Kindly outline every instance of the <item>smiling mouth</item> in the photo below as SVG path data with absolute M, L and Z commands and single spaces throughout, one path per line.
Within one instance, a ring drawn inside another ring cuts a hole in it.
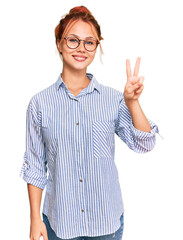
M 81 57 L 74 55 L 72 55 L 75 60 L 81 62 L 85 61 L 87 58 L 88 57 Z

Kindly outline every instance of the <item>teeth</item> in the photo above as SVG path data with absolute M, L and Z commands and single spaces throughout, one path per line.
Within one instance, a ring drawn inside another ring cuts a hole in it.
M 73 57 L 79 60 L 82 60 L 86 58 L 81 57 L 77 57 L 75 56 Z

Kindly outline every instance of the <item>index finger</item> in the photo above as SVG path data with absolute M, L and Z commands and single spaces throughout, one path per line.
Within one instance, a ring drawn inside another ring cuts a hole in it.
M 127 78 L 131 77 L 132 75 L 130 64 L 130 60 L 128 59 L 126 59 L 126 68 Z
M 139 56 L 136 61 L 136 64 L 134 70 L 133 76 L 138 76 L 139 72 L 140 62 L 141 58 Z

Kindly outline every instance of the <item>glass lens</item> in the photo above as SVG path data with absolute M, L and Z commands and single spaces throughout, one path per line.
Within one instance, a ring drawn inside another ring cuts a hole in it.
M 91 40 L 86 40 L 85 43 L 85 48 L 89 51 L 95 50 L 95 49 L 97 46 L 97 41 L 90 39 Z
M 89 40 L 85 40 L 85 47 L 88 51 L 92 51 L 96 49 L 97 45 L 97 41 L 92 39 L 87 39 Z M 79 39 L 78 39 L 75 37 L 70 37 L 68 38 L 67 39 L 67 45 L 69 48 L 73 48 L 73 49 L 78 47 L 79 43 Z
M 73 37 L 69 37 L 67 40 L 67 44 L 69 48 L 76 48 L 79 44 L 79 42 L 77 38 Z

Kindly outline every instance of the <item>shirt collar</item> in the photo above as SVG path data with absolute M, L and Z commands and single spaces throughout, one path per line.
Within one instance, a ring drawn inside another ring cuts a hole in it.
M 101 90 L 101 86 L 97 80 L 96 79 L 94 75 L 90 73 L 86 73 L 87 76 L 91 81 L 87 88 L 87 92 L 86 90 L 87 93 L 92 92 L 95 88 L 100 94 Z M 61 76 L 61 73 L 60 73 L 58 78 L 55 84 L 56 85 L 56 89 L 58 90 L 60 86 L 66 88 L 66 86 Z

